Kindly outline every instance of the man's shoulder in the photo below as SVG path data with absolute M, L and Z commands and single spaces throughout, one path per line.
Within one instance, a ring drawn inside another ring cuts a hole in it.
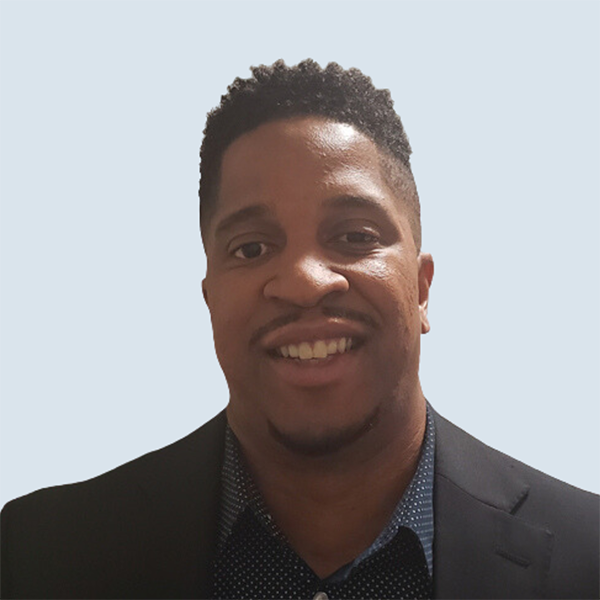
M 522 510 L 525 498 L 539 509 L 546 502 L 550 500 L 554 508 L 569 508 L 597 510 L 599 498 L 597 494 L 583 490 L 549 475 L 524 463 L 519 460 L 489 446 L 438 414 L 434 412 L 437 438 L 435 470 L 438 477 L 447 479 L 466 492 L 474 495 L 483 502 L 514 513 L 517 509 Z
M 224 441 L 226 419 L 223 411 L 206 423 L 184 437 L 164 447 L 147 453 L 98 476 L 79 482 L 59 485 L 41 489 L 11 501 L 4 507 L 10 511 L 15 506 L 33 506 L 55 501 L 76 501 L 81 498 L 94 498 L 99 502 L 105 501 L 105 493 L 139 494 L 159 492 L 161 488 L 172 488 L 177 482 L 200 476 L 205 476 L 213 471 L 215 465 L 219 465 Z
M 195 588 L 203 553 L 209 552 L 215 538 L 226 419 L 223 412 L 192 433 L 168 446 L 152 452 L 87 481 L 42 489 L 9 502 L 2 511 L 2 590 L 5 597 L 153 597 L 156 592 L 167 598 Z
M 577 488 L 548 475 L 486 445 L 435 413 L 436 444 L 434 497 L 436 549 L 437 565 L 436 582 L 438 595 L 455 597 L 464 590 L 464 582 L 458 581 L 456 575 L 464 564 L 477 564 L 477 569 L 468 580 L 473 597 L 487 597 L 500 593 L 507 597 L 587 598 L 598 597 L 599 528 L 600 500 L 598 495 Z

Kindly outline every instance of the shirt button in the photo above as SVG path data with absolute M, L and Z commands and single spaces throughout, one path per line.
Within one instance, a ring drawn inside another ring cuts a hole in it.
M 318 592 L 317 592 L 313 598 L 313 600 L 329 600 L 328 595 L 324 592 L 320 591 Z

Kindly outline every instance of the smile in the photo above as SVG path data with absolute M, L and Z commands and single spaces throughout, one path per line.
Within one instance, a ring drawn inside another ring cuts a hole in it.
M 341 338 L 322 340 L 316 340 L 312 342 L 302 342 L 298 344 L 289 344 L 278 347 L 275 351 L 276 355 L 283 358 L 297 359 L 301 361 L 319 359 L 324 359 L 332 355 L 339 354 L 343 354 L 349 351 L 356 343 L 352 337 L 339 337 Z

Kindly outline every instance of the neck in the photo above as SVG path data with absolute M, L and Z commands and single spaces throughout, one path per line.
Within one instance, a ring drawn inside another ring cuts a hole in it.
M 246 461 L 256 484 L 273 518 L 292 546 L 318 576 L 325 577 L 352 560 L 370 546 L 386 525 L 416 470 L 426 425 L 425 399 L 420 395 L 419 401 L 396 413 L 381 415 L 374 427 L 349 446 L 325 456 L 309 457 L 295 453 L 283 447 L 273 440 L 257 444 L 230 423 L 241 444 Z

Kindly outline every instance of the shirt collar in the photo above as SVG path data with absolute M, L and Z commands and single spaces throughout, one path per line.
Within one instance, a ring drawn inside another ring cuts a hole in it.
M 431 409 L 427 404 L 427 416 L 425 436 L 417 469 L 414 476 L 399 502 L 387 525 L 369 548 L 347 566 L 351 569 L 390 542 L 401 527 L 407 527 L 414 531 L 422 544 L 430 573 L 432 573 L 433 521 L 433 494 L 435 443 L 435 428 Z M 222 478 L 221 516 L 219 526 L 219 549 L 224 546 L 237 520 L 247 507 L 251 507 L 257 517 L 273 535 L 281 539 L 286 539 L 272 519 L 261 496 L 244 463 L 239 443 L 231 428 L 227 425 L 225 439 L 225 448 Z

